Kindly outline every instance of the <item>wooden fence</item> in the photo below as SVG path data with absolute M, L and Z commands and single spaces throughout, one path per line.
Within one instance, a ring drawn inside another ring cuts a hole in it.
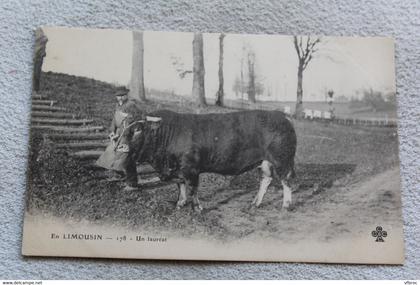
M 314 121 L 318 121 L 329 122 L 344 125 L 358 125 L 365 126 L 388 127 L 397 127 L 397 119 L 383 118 L 372 118 L 367 117 L 361 118 L 346 116 L 333 116 L 332 112 L 326 111 L 317 110 L 309 109 L 304 109 L 304 119 Z M 270 105 L 265 102 L 261 102 L 251 103 L 249 101 L 241 100 L 236 101 L 232 100 L 226 100 L 224 103 L 226 107 L 237 109 L 254 110 L 266 110 L 270 111 L 277 110 L 285 112 L 288 115 L 292 115 L 290 106 L 279 107 L 278 105 Z

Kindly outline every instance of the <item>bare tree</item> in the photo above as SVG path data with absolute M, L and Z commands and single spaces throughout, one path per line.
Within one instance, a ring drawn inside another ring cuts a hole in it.
M 222 33 L 219 37 L 219 69 L 218 73 L 219 81 L 219 88 L 216 94 L 216 100 L 215 104 L 218 106 L 223 106 L 224 104 L 224 84 L 223 65 L 223 41 L 225 36 L 226 35 Z
M 244 88 L 243 90 L 244 82 L 244 71 L 243 73 L 244 66 L 243 68 L 244 64 L 244 56 L 242 56 L 241 60 L 241 64 L 240 81 L 240 90 L 239 88 L 241 95 L 241 99 L 243 102 L 244 94 Z
M 139 31 L 132 31 L 133 39 L 132 64 L 132 71 L 131 76 L 129 97 L 137 100 L 144 101 L 146 100 L 145 90 L 144 83 L 144 51 L 143 32 Z
M 243 99 L 242 93 L 243 94 L 244 92 L 243 83 L 239 77 L 236 77 L 234 83 L 232 87 L 232 89 L 235 93 L 235 96 L 238 97 L 239 97 L 239 94 L 241 94 L 241 99 Z
M 248 77 L 249 75 L 248 82 L 248 100 L 253 103 L 257 102 L 256 101 L 256 83 L 255 64 L 255 53 L 251 51 L 248 54 L 247 60 L 248 68 Z
M 196 98 L 198 106 L 202 107 L 207 105 L 205 98 L 205 87 L 204 83 L 205 71 L 204 65 L 203 46 L 203 37 L 201 33 L 195 33 L 193 41 L 193 83 L 192 94 L 193 98 Z
M 239 92 L 241 95 L 241 100 L 243 100 L 244 93 L 246 93 L 248 97 L 248 101 L 255 104 L 257 96 L 263 94 L 264 90 L 264 86 L 261 80 L 263 79 L 259 77 L 256 70 L 256 59 L 255 52 L 249 47 L 243 46 L 243 55 L 241 59 L 241 64 L 240 77 L 236 77 L 232 89 L 238 98 Z
M 40 80 L 42 68 L 43 60 L 46 55 L 46 45 L 48 41 L 48 39 L 41 28 L 40 28 L 36 30 L 35 35 L 36 36 L 35 43 L 34 62 L 33 83 L 33 88 L 35 92 L 38 92 L 40 88 Z
M 299 118 L 303 117 L 303 86 L 302 88 L 303 80 L 303 72 L 307 67 L 309 63 L 313 58 L 314 53 L 317 51 L 316 46 L 321 40 L 319 37 L 315 38 L 311 38 L 310 36 L 305 37 L 299 36 L 294 36 L 294 45 L 297 53 L 298 59 L 298 69 L 297 96 L 295 112 L 295 116 Z

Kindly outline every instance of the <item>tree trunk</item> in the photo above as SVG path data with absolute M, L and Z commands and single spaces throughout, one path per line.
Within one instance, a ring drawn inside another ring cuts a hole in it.
M 295 117 L 300 118 L 304 117 L 303 108 L 303 73 L 312 59 L 314 54 L 317 50 L 316 46 L 321 40 L 319 37 L 311 40 L 312 39 L 308 36 L 305 42 L 301 37 L 294 36 L 293 39 L 295 49 L 297 53 L 298 59 L 298 69 L 297 92 L 297 97 L 295 109 Z
M 205 74 L 204 62 L 203 51 L 203 37 L 201 33 L 195 33 L 193 41 L 193 82 L 192 95 L 197 101 L 198 106 L 202 107 L 206 106 L 204 78 Z
M 137 100 L 144 101 L 146 100 L 144 84 L 144 49 L 143 36 L 143 32 L 139 31 L 132 31 L 133 39 L 132 64 L 132 71 L 131 76 L 129 97 Z
M 255 76 L 254 61 L 249 55 L 248 60 L 248 70 L 249 74 L 248 91 L 248 100 L 253 103 L 257 102 L 256 101 L 256 95 Z
M 223 40 L 225 36 L 223 33 L 222 33 L 219 38 L 219 69 L 218 73 L 219 81 L 219 88 L 216 95 L 216 103 L 214 103 L 218 106 L 223 106 L 224 104 L 224 88 L 223 90 L 224 85 L 223 66 Z
M 250 78 L 250 80 L 248 88 L 248 100 L 252 103 L 256 103 L 256 97 L 255 82 L 254 78 Z
M 46 55 L 46 44 L 48 40 L 43 31 L 41 28 L 40 28 L 36 30 L 35 34 L 36 34 L 34 58 L 33 84 L 33 88 L 36 93 L 40 90 L 40 80 L 42 69 L 43 59 Z
M 243 61 L 244 61 L 242 57 L 241 62 L 241 66 L 240 83 L 240 89 L 241 97 L 241 101 L 243 101 L 244 89 L 244 81 L 243 68 L 243 64 L 244 66 Z
M 298 71 L 297 91 L 297 97 L 295 111 L 295 117 L 298 118 L 302 118 L 303 116 L 303 89 L 302 85 L 303 79 L 303 68 L 301 64 L 299 64 Z

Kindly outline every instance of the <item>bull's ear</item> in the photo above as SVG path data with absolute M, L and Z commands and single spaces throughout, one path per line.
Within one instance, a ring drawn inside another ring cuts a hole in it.
M 130 125 L 132 129 L 133 130 L 135 131 L 143 129 L 144 125 L 146 121 L 144 120 L 139 120 L 137 121 L 136 121 L 130 124 Z
M 146 116 L 146 120 L 148 123 L 151 129 L 154 130 L 158 129 L 160 127 L 162 118 L 160 117 L 158 117 Z

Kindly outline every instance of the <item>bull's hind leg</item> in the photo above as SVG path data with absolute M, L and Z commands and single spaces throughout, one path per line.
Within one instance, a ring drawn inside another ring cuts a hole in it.
M 282 207 L 286 209 L 289 209 L 292 203 L 292 193 L 290 184 L 290 180 L 293 175 L 292 176 L 293 171 L 289 171 L 289 172 L 285 178 L 280 180 L 283 188 L 283 202 Z
M 192 199 L 193 207 L 194 211 L 198 212 L 198 213 L 202 211 L 203 209 L 199 200 L 198 195 L 198 185 L 196 186 L 192 185 L 192 189 L 191 191 L 192 195 Z
M 286 209 L 288 209 L 290 206 L 292 202 L 292 194 L 290 186 L 287 180 L 281 180 L 282 185 L 283 189 L 283 202 L 282 207 Z
M 259 167 L 261 170 L 262 174 L 262 178 L 261 180 L 259 189 L 253 201 L 252 200 L 252 205 L 254 205 L 258 207 L 261 203 L 264 196 L 272 180 L 272 163 L 266 160 L 265 159 Z
M 198 197 L 199 175 L 193 175 L 189 177 L 189 180 L 191 187 L 192 202 L 194 211 L 200 213 L 203 209 L 201 205 Z
M 187 201 L 187 188 L 185 183 L 178 183 L 179 194 L 177 204 L 177 209 L 179 209 L 185 205 Z

